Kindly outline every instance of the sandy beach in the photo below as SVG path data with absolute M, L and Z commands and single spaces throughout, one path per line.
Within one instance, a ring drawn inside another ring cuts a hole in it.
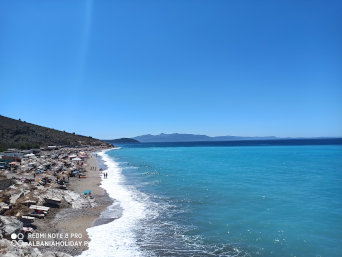
M 58 189 L 53 182 L 46 186 L 28 184 L 22 184 L 26 187 L 31 187 L 29 192 L 20 195 L 9 211 L 3 213 L 2 215 L 19 218 L 28 211 L 26 207 L 18 207 L 23 200 L 30 199 L 39 199 L 39 194 L 47 194 L 52 197 L 57 197 L 62 199 L 58 207 L 49 209 L 44 218 L 40 219 L 36 218 L 32 226 L 33 230 L 32 233 L 43 234 L 59 234 L 68 235 L 69 239 L 61 238 L 56 238 L 52 241 L 61 243 L 61 245 L 41 246 L 35 245 L 31 248 L 37 248 L 42 253 L 48 254 L 52 252 L 61 254 L 65 256 L 75 256 L 79 255 L 88 248 L 89 236 L 88 238 L 87 228 L 109 222 L 109 220 L 101 219 L 100 214 L 112 203 L 111 199 L 102 187 L 100 187 L 103 175 L 96 156 L 96 152 L 103 149 L 97 149 L 87 152 L 87 157 L 81 164 L 84 176 L 76 176 L 72 177 L 68 176 L 67 190 Z M 19 173 L 8 172 L 7 178 L 14 177 L 19 180 L 24 178 L 27 179 L 34 177 L 35 181 L 41 181 L 46 174 L 28 175 L 27 174 L 19 176 Z M 0 243 L 2 247 L 8 245 L 4 238 Z M 15 251 L 14 247 L 7 246 L 7 251 Z M 90 195 L 83 194 L 88 190 L 92 191 Z M 20 189 L 20 185 L 16 185 L 16 190 Z M 68 243 L 68 245 L 62 245 L 63 241 Z M 38 239 L 31 239 L 32 243 Z M 3 237 L 9 239 L 5 234 Z M 48 240 L 44 237 L 43 240 Z
M 64 208 L 57 212 L 55 216 L 51 218 L 51 233 L 60 233 L 77 234 L 82 235 L 82 241 L 90 241 L 86 229 L 93 226 L 95 222 L 101 224 L 104 222 L 100 220 L 100 215 L 112 202 L 112 201 L 104 190 L 100 187 L 103 174 L 100 170 L 97 158 L 95 156 L 94 152 L 91 157 L 87 161 L 84 168 L 85 168 L 87 177 L 86 179 L 79 179 L 78 177 L 70 178 L 70 190 L 80 194 L 87 190 L 91 190 L 91 193 L 94 198 L 96 206 L 92 208 L 84 208 L 80 209 L 68 208 Z M 74 256 L 79 255 L 89 247 L 83 245 L 79 247 L 56 247 L 54 250 L 66 252 Z M 43 232 L 47 233 L 48 225 L 44 225 L 38 232 Z M 41 249 L 42 252 L 52 250 L 45 247 Z M 78 238 L 70 240 L 72 241 L 76 241 L 80 239 Z

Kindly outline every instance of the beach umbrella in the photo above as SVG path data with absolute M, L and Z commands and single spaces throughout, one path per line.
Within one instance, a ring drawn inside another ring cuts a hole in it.
M 85 190 L 83 193 L 84 195 L 91 194 L 91 190 Z
M 26 157 L 35 157 L 35 154 L 31 153 L 29 154 L 23 155 Z

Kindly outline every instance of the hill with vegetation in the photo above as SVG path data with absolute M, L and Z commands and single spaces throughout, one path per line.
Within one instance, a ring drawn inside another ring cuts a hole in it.
M 107 140 L 103 140 L 105 141 L 113 144 L 118 143 L 124 144 L 137 143 L 141 143 L 137 140 L 132 138 L 117 138 L 119 139 Z
M 10 148 L 29 149 L 42 147 L 50 145 L 64 145 L 73 146 L 90 145 L 97 146 L 103 144 L 110 145 L 103 141 L 93 138 L 57 130 L 28 123 L 24 121 L 17 120 L 0 115 L 0 151 Z

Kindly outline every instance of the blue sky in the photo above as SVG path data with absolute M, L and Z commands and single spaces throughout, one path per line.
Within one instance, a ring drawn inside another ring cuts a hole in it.
M 1 1 L 0 8 L 0 114 L 7 116 L 50 127 L 100 138 L 130 137 L 148 133 L 196 133 L 212 135 L 263 136 L 271 135 L 285 137 L 342 136 L 342 1 L 236 1 L 166 0 L 162 1 L 54 0 L 17 1 Z

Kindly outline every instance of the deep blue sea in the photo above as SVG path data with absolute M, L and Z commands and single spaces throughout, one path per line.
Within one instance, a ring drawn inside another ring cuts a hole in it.
M 291 256 L 315 256 L 342 257 L 342 144 L 330 145 L 291 144 L 275 145 L 234 145 L 218 143 L 203 144 L 199 143 L 167 143 L 165 144 L 150 144 L 124 145 L 120 149 L 107 152 L 108 156 L 118 165 L 117 172 L 121 173 L 123 179 L 119 182 L 131 193 L 131 200 L 141 204 L 140 209 L 127 208 L 126 212 L 142 212 L 135 222 L 131 223 L 130 235 L 135 244 L 135 251 L 139 251 L 142 256 L 272 256 L 280 257 Z

